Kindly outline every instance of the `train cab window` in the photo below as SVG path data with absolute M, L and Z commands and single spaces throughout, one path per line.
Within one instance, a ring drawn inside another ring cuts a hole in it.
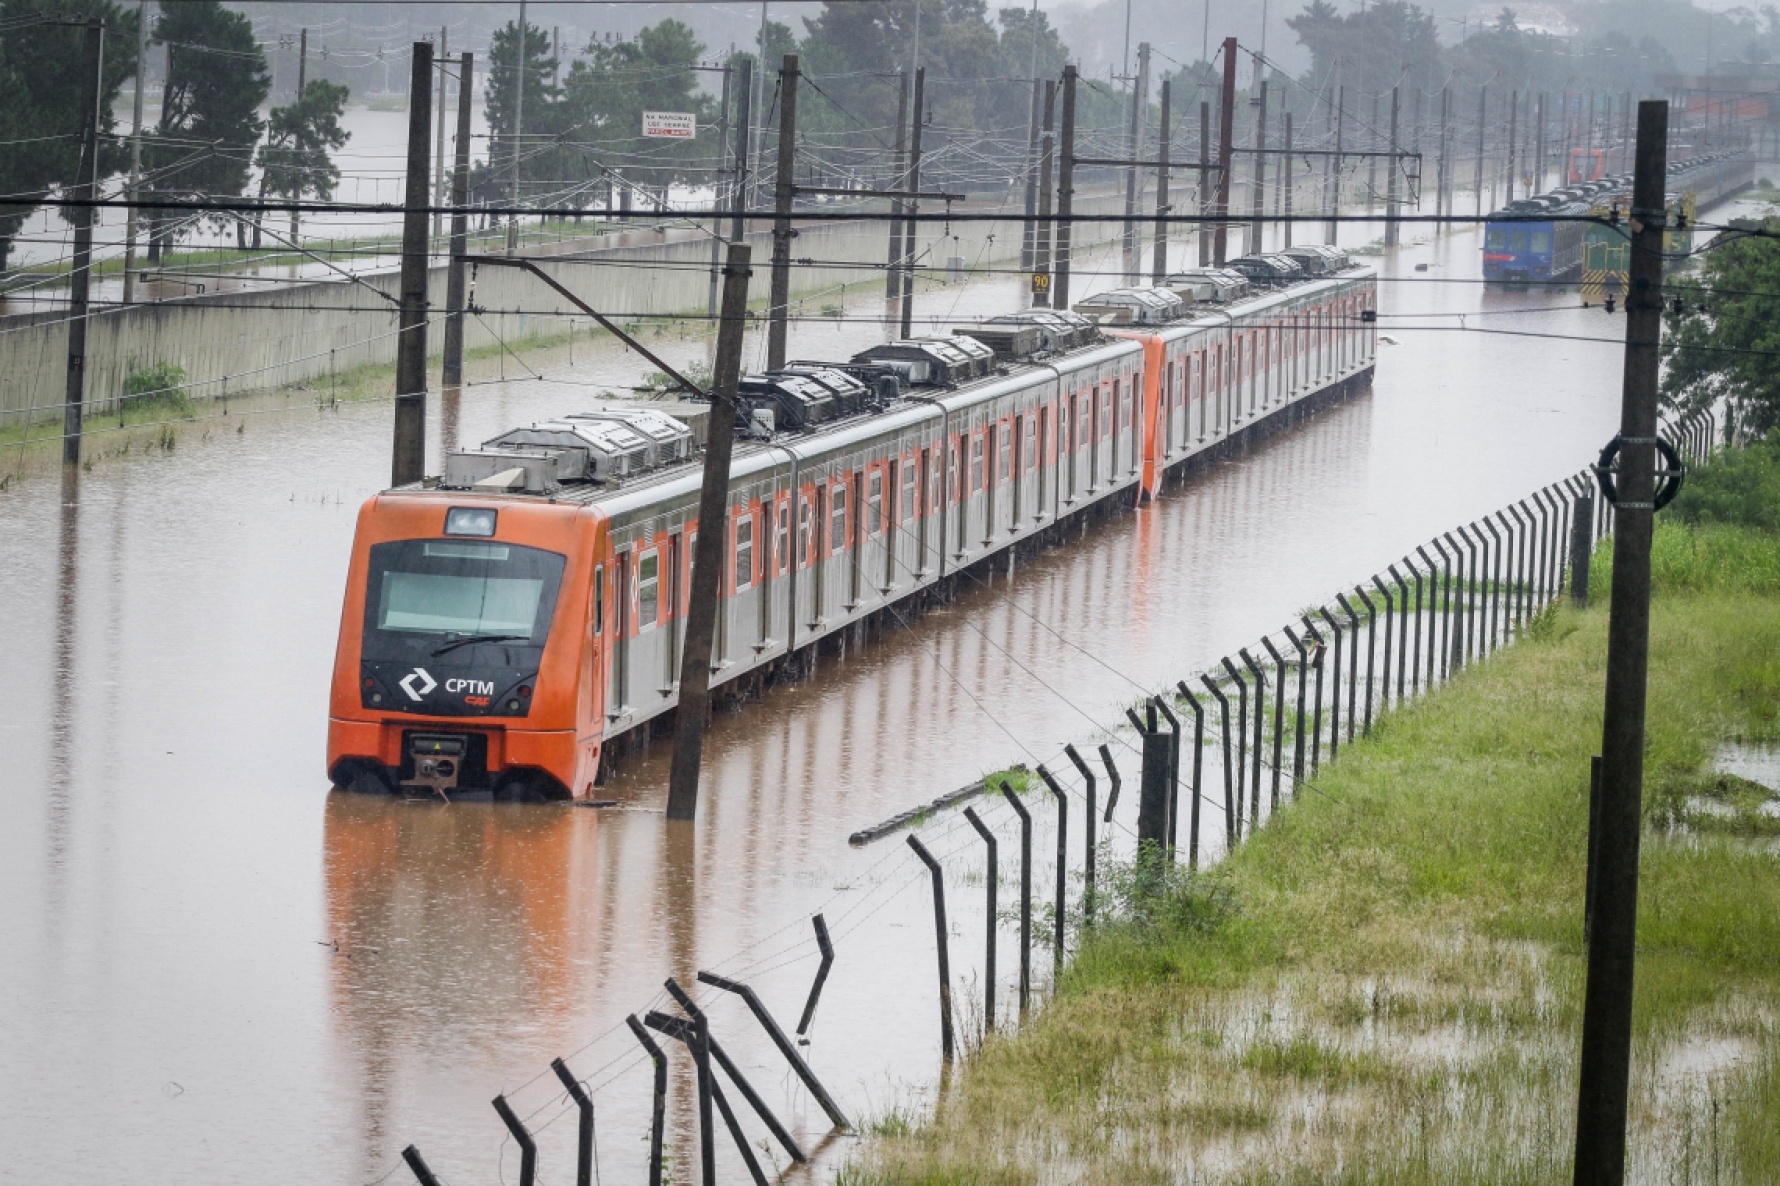
M 745 514 L 736 520 L 735 531 L 735 552 L 734 589 L 739 590 L 750 587 L 753 582 L 753 518 L 749 515 Z
M 870 475 L 868 485 L 867 512 L 867 533 L 872 536 L 878 535 L 882 530 L 883 508 L 883 475 L 881 471 L 873 471 Z
M 658 552 L 652 551 L 641 557 L 638 567 L 639 581 L 638 585 L 639 621 L 639 630 L 646 630 L 656 626 L 659 610 L 659 593 L 660 581 Z
M 1546 231 L 1531 231 L 1530 236 L 1530 252 L 1544 254 L 1551 252 L 1552 238 L 1551 233 Z
M 1485 250 L 1493 252 L 1502 252 L 1507 250 L 1507 239 L 1508 233 L 1506 228 L 1490 227 L 1486 234 Z
M 970 483 L 968 492 L 973 494 L 981 489 L 984 484 L 984 444 L 982 436 L 973 434 L 971 442 Z
M 364 657 L 371 660 L 406 661 L 437 655 L 442 647 L 457 649 L 480 637 L 541 644 L 548 630 L 566 561 L 560 554 L 518 545 L 454 539 L 419 539 L 374 544 L 370 552 L 364 632 Z
M 1510 245 L 1509 250 L 1518 253 L 1525 253 L 1528 249 L 1528 233 L 1520 228 L 1510 232 L 1509 241 Z
M 901 495 L 901 519 L 906 522 L 915 518 L 919 476 L 915 465 L 906 465 L 903 469 Z
M 847 491 L 845 486 L 837 485 L 832 489 L 831 502 L 831 554 L 844 550 L 847 539 L 846 531 Z

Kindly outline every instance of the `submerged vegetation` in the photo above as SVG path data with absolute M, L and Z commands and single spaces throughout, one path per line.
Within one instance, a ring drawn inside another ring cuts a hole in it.
M 1598 748 L 1607 612 L 1602 603 L 1584 612 L 1554 606 L 1522 641 L 1391 716 L 1213 872 L 1106 883 L 1105 911 L 1046 1010 L 1025 1032 L 993 1040 L 959 1072 L 925 1124 L 884 1128 L 844 1172 L 849 1184 L 1054 1182 L 1437 1183 L 1555 1182 L 1569 1178 L 1584 965 L 1583 902 L 1589 756 Z M 1657 529 L 1629 1175 L 1633 1180 L 1723 1183 L 1780 1181 L 1780 800 L 1768 787 L 1713 768 L 1721 743 L 1772 741 L 1780 731 L 1780 538 L 1765 500 L 1737 492 L 1780 487 L 1780 452 L 1765 446 L 1707 467 Z

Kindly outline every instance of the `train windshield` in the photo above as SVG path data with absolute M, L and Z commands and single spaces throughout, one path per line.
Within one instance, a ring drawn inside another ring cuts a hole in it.
M 1485 250 L 1499 252 L 1507 249 L 1507 232 L 1505 228 L 1492 227 L 1487 230 L 1486 237 Z
M 483 638 L 541 645 L 548 631 L 565 562 L 563 555 L 513 544 L 451 540 L 408 540 L 375 545 L 371 548 L 365 624 L 366 658 L 402 658 L 446 644 Z

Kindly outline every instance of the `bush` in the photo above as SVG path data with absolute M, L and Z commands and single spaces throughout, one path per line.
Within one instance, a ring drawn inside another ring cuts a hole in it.
M 1690 525 L 1717 524 L 1780 531 L 1780 441 L 1769 439 L 1753 443 L 1747 448 L 1722 450 L 1707 463 L 1688 472 L 1681 491 L 1667 513 Z
M 184 387 L 186 374 L 183 368 L 172 362 L 161 362 L 147 365 L 133 364 L 125 379 L 123 393 L 125 414 L 133 413 L 139 416 L 152 411 L 172 412 L 183 415 L 191 412 L 191 404 Z

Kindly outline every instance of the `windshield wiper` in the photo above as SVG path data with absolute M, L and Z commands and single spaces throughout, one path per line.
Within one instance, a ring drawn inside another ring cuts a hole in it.
M 477 643 L 493 642 L 530 641 L 530 635 L 494 634 L 496 635 L 473 635 L 451 640 L 432 650 L 430 654 L 437 656 L 461 647 Z

